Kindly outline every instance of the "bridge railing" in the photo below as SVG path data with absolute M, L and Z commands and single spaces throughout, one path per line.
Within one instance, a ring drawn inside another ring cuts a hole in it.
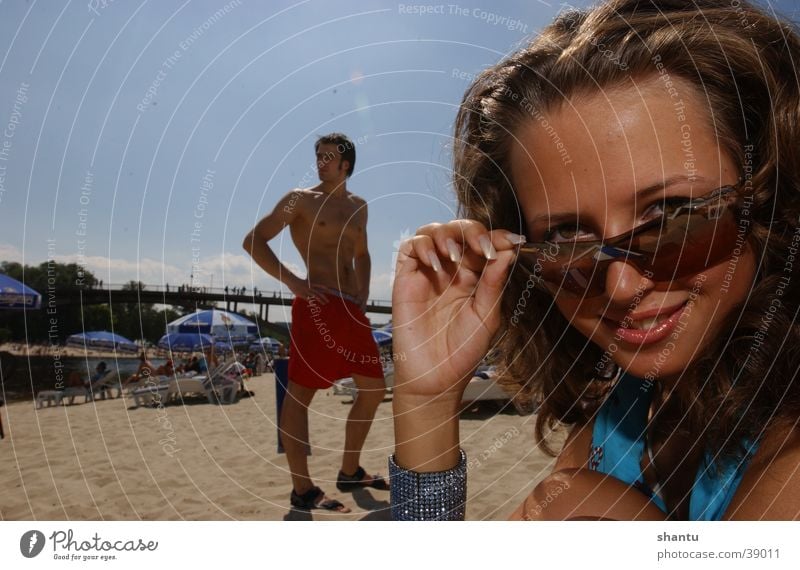
M 142 284 L 142 290 L 150 292 L 178 293 L 187 292 L 197 294 L 247 297 L 257 304 L 261 300 L 271 298 L 277 298 L 290 300 L 294 298 L 293 294 L 275 290 L 263 291 L 257 288 L 239 287 L 218 287 L 214 288 L 188 284 L 175 285 L 169 284 Z M 131 290 L 129 283 L 105 283 L 100 286 L 91 287 L 93 289 L 116 291 Z M 391 301 L 379 299 L 369 299 L 368 305 L 391 307 Z

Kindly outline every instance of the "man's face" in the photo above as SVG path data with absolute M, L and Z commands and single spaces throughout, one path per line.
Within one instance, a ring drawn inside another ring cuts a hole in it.
M 324 182 L 333 182 L 340 181 L 346 178 L 348 163 L 342 160 L 341 156 L 337 149 L 337 145 L 329 143 L 320 144 L 316 152 L 316 159 L 319 179 Z

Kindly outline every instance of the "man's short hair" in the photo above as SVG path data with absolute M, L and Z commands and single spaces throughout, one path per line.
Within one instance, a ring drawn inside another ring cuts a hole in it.
M 341 133 L 336 132 L 320 136 L 315 144 L 315 151 L 318 151 L 321 144 L 335 144 L 338 152 L 342 160 L 348 161 L 349 165 L 347 175 L 348 179 L 353 173 L 356 159 L 355 145 L 347 136 Z

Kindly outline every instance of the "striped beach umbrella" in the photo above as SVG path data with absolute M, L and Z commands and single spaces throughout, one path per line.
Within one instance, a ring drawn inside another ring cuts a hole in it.
M 39 309 L 41 306 L 41 294 L 24 284 L 9 276 L 4 274 L 0 274 L 0 309 Z

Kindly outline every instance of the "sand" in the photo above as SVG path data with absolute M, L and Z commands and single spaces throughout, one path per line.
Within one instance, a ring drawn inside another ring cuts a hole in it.
M 32 402 L 13 402 L 0 409 L 7 437 L 0 441 L 3 460 L 0 464 L 0 520 L 388 520 L 388 492 L 368 490 L 340 494 L 334 486 L 339 467 L 349 398 L 333 395 L 330 391 L 318 393 L 310 409 L 310 428 L 313 453 L 308 462 L 316 484 L 354 510 L 345 516 L 316 510 L 309 513 L 290 509 L 288 500 L 291 487 L 285 457 L 276 450 L 274 379 L 270 373 L 248 380 L 255 396 L 227 406 L 212 405 L 202 400 L 156 408 L 134 408 L 131 398 L 116 399 L 36 410 Z M 500 413 L 490 404 L 475 412 L 464 412 L 461 421 L 462 444 L 470 460 L 467 519 L 472 520 L 504 520 L 541 479 L 551 471 L 553 461 L 532 444 L 534 416 L 520 416 L 511 408 Z M 362 456 L 362 465 L 370 472 L 387 473 L 386 459 L 393 447 L 390 395 L 380 406 Z

